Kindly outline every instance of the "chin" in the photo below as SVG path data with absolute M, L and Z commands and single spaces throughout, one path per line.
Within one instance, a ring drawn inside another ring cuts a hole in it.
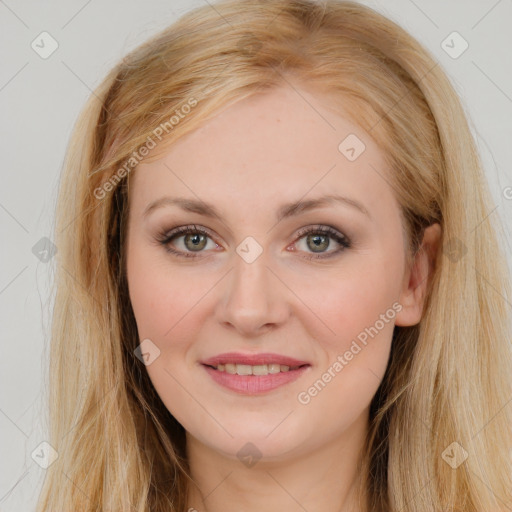
M 284 427 L 277 422 L 260 423 L 249 428 L 248 420 L 226 425 L 226 429 L 233 438 L 224 431 L 214 436 L 210 435 L 203 437 L 202 432 L 197 436 L 192 435 L 205 445 L 229 458 L 236 458 L 242 461 L 246 457 L 265 461 L 274 461 L 285 460 L 294 454 L 297 455 L 307 449 L 307 440 L 304 435 L 297 437 L 291 436 L 290 425 Z

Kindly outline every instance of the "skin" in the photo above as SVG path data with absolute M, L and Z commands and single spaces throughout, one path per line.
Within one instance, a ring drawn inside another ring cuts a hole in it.
M 187 451 L 196 488 L 191 488 L 189 506 L 201 511 L 366 511 L 366 504 L 357 502 L 354 490 L 358 480 L 357 464 L 368 425 L 369 406 L 387 367 L 394 325 L 403 326 L 418 324 L 440 232 L 438 224 L 426 229 L 422 250 L 408 267 L 400 208 L 387 181 L 380 176 L 388 174 L 383 154 L 368 134 L 329 108 L 327 98 L 297 87 L 284 86 L 238 101 L 177 142 L 157 160 L 140 164 L 131 179 L 127 255 L 127 271 L 130 296 L 141 340 L 150 339 L 161 353 L 146 369 L 156 390 L 170 412 L 187 430 Z M 312 365 L 298 380 L 259 396 L 241 395 L 215 384 L 199 361 L 230 350 L 246 353 L 274 352 L 307 361 Z M 403 307 L 308 404 L 299 403 L 297 394 L 308 390 L 366 328 L 373 325 L 396 302 Z M 370 215 L 344 204 L 331 204 L 275 222 L 276 211 L 283 203 L 312 199 L 325 194 L 340 194 L 362 203 Z M 197 255 L 192 259 L 169 254 L 158 238 L 175 227 L 193 224 L 207 228 L 212 234 L 202 252 L 194 252 L 192 243 L 185 244 L 185 235 L 178 235 L 170 244 L 173 249 Z M 148 204 L 164 196 L 179 196 L 211 202 L 222 216 L 222 221 L 166 204 L 143 216 Z M 339 244 L 332 238 L 323 239 L 320 250 L 304 235 L 297 237 L 300 228 L 330 225 L 349 238 L 352 246 L 336 253 Z M 356 134 L 367 147 L 352 163 L 337 148 L 348 134 Z M 254 262 L 248 264 L 235 250 L 248 235 L 254 238 L 264 251 Z M 250 468 L 236 454 L 247 442 L 252 442 L 263 456 Z M 308 260 L 307 256 L 330 253 L 330 258 Z

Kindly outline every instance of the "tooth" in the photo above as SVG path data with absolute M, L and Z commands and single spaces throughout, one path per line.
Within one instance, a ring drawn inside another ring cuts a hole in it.
M 259 376 L 264 376 L 270 374 L 276 374 L 282 372 L 286 372 L 300 368 L 298 367 L 291 367 L 287 365 L 282 365 L 275 363 L 259 365 L 251 365 L 227 363 L 225 364 L 218 364 L 216 368 L 218 371 L 222 371 L 231 374 L 236 374 L 244 376 L 254 375 Z
M 257 365 L 252 367 L 252 371 L 253 375 L 266 375 L 270 372 L 268 372 L 268 367 L 265 363 L 264 365 Z
M 271 374 L 275 374 L 280 372 L 281 371 L 280 366 L 279 364 L 269 364 L 268 367 L 268 373 Z
M 250 365 L 237 364 L 236 367 L 236 373 L 239 375 L 252 375 L 252 366 Z
M 228 364 L 223 365 L 225 366 L 225 371 L 230 374 L 235 374 L 237 373 L 236 368 L 237 365 L 228 363 Z

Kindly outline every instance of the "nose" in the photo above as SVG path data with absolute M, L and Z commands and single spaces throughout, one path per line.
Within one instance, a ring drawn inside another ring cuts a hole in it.
M 216 319 L 226 327 L 233 329 L 245 337 L 256 337 L 280 326 L 286 321 L 290 314 L 290 308 L 287 299 L 287 288 L 268 266 L 263 253 L 254 261 L 249 263 L 237 255 L 234 259 L 234 267 L 223 281 L 220 291 L 221 295 L 216 308 Z

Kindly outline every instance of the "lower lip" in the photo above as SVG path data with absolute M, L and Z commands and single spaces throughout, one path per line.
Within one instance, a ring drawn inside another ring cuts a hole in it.
M 308 370 L 309 366 L 304 366 L 297 369 L 279 373 L 260 376 L 249 375 L 243 376 L 236 374 L 231 374 L 224 371 L 216 370 L 209 366 L 203 365 L 203 366 L 215 382 L 226 388 L 241 394 L 250 395 L 265 393 L 292 382 L 300 377 L 304 372 Z

